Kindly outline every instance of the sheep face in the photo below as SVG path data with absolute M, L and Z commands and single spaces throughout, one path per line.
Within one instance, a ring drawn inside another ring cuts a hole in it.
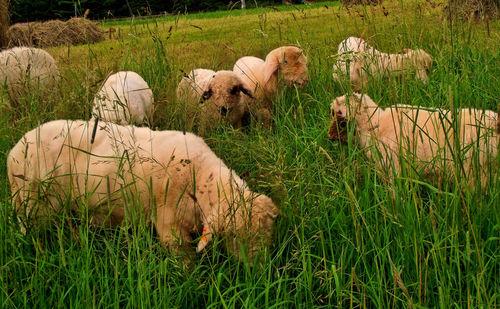
M 243 81 L 231 71 L 218 71 L 209 83 L 206 90 L 203 94 L 201 101 L 203 103 L 208 100 L 207 105 L 210 112 L 214 118 L 220 121 L 225 119 L 230 122 L 233 126 L 238 126 L 242 119 L 246 111 L 246 108 L 243 97 L 246 96 L 253 98 L 250 91 L 243 85 Z
M 230 224 L 234 225 L 231 237 L 226 242 L 228 252 L 241 259 L 246 256 L 251 265 L 260 249 L 269 247 L 272 243 L 273 235 L 273 228 L 274 222 L 279 213 L 278 209 L 269 197 L 261 195 L 253 199 L 251 206 L 243 210 L 241 215 L 236 214 L 234 220 Z
M 430 71 L 432 64 L 432 59 L 429 54 L 428 54 L 423 50 L 419 49 L 417 50 L 406 50 L 407 54 L 411 57 L 413 65 L 415 66 L 416 74 L 417 78 L 421 80 L 424 84 L 429 80 L 428 75 Z
M 343 143 L 347 142 L 347 114 L 346 96 L 344 95 L 333 100 L 331 107 L 331 111 L 332 119 L 329 129 L 329 139 L 332 140 L 339 141 Z
M 298 87 L 302 87 L 307 81 L 307 58 L 300 49 L 296 48 L 290 48 L 285 50 L 283 56 L 282 60 L 283 60 L 280 64 L 280 71 L 282 75 L 285 82 L 289 85 L 295 85 Z
M 331 110 L 332 120 L 329 129 L 329 139 L 346 143 L 348 135 L 349 125 L 360 111 L 361 107 L 366 108 L 370 106 L 376 106 L 375 104 L 368 96 L 357 93 L 353 93 L 349 98 L 345 95 L 334 99 L 331 106 Z
M 304 86 L 307 81 L 307 58 L 299 47 L 291 46 L 285 46 L 271 52 L 265 60 L 270 64 L 266 67 L 265 74 L 265 81 L 269 80 L 272 74 L 278 72 L 285 83 L 290 86 L 294 85 L 300 88 L 300 87 Z

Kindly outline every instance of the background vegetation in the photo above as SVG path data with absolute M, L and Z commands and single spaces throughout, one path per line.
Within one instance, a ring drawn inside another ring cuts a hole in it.
M 241 6 L 239 1 L 221 0 L 125 0 L 48 0 L 12 0 L 12 18 L 13 22 L 21 22 L 47 20 L 57 18 L 67 19 L 71 17 L 82 16 L 88 8 L 90 11 L 89 18 L 94 19 L 121 17 L 142 16 L 160 14 L 165 12 L 172 13 L 180 12 L 185 13 L 189 12 L 212 11 L 220 9 L 225 10 Z M 268 0 L 262 1 L 246 1 L 247 8 L 253 8 L 257 6 L 263 6 L 281 4 L 283 0 Z M 298 0 L 286 1 L 292 3 L 301 3 Z
M 279 8 L 239 13 L 211 13 L 138 23 L 131 21 L 113 26 L 112 39 L 97 44 L 48 49 L 56 59 L 64 77 L 59 90 L 47 101 L 38 100 L 36 93 L 15 111 L 1 110 L 0 121 L 0 299 L 1 307 L 161 307 L 165 308 L 292 307 L 439 307 L 498 308 L 500 299 L 500 189 L 498 168 L 486 192 L 464 188 L 458 183 L 436 183 L 411 174 L 398 179 L 394 185 L 388 185 L 355 144 L 344 146 L 326 139 L 332 98 L 345 94 L 348 90 L 331 79 L 332 65 L 339 42 L 351 35 L 362 36 L 380 50 L 396 52 L 404 48 L 424 48 L 435 59 L 429 82 L 425 85 L 414 79 L 373 81 L 366 93 L 385 106 L 399 103 L 443 108 L 464 107 L 495 109 L 500 101 L 500 23 L 462 23 L 442 19 L 443 1 L 407 1 L 384 1 L 384 6 L 353 7 L 348 10 L 330 2 L 311 9 L 302 5 L 287 12 Z M 134 226 L 117 229 L 93 229 L 86 218 L 63 218 L 44 234 L 20 235 L 9 199 L 9 189 L 4 162 L 9 150 L 25 132 L 44 122 L 55 119 L 89 119 L 91 101 L 100 84 L 111 71 L 134 70 L 146 79 L 158 100 L 154 128 L 186 130 L 186 119 L 174 94 L 182 72 L 193 68 L 230 69 L 242 55 L 265 56 L 271 49 L 284 44 L 299 44 L 309 57 L 310 82 L 301 90 L 287 89 L 275 100 L 274 125 L 270 131 L 254 126 L 242 131 L 222 127 L 203 136 L 214 152 L 239 174 L 246 175 L 251 189 L 270 195 L 283 212 L 276 225 L 275 242 L 263 263 L 252 268 L 229 257 L 221 244 L 212 246 L 188 267 L 161 247 L 151 226 Z

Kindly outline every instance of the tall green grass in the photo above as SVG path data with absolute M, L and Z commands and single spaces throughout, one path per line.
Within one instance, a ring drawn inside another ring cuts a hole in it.
M 14 112 L 3 109 L 0 118 L 0 154 L 4 163 L 9 150 L 26 131 L 52 119 L 89 119 L 92 99 L 100 84 L 110 71 L 135 70 L 148 82 L 158 100 L 168 100 L 156 108 L 154 128 L 183 130 L 187 121 L 175 99 L 175 88 L 181 76 L 180 69 L 187 71 L 193 68 L 231 69 L 236 59 L 244 55 L 264 56 L 272 48 L 286 44 L 297 44 L 303 47 L 309 59 L 310 82 L 301 90 L 287 89 L 274 101 L 274 126 L 268 130 L 255 126 L 239 131 L 221 127 L 203 136 L 214 152 L 239 174 L 246 174 L 251 189 L 270 195 L 282 211 L 276 225 L 275 241 L 265 262 L 252 268 L 231 258 L 220 244 L 211 247 L 189 267 L 161 247 L 151 225 L 116 229 L 93 229 L 84 218 L 61 219 L 45 233 L 20 235 L 10 202 L 5 163 L 0 164 L 0 304 L 4 307 L 310 307 L 498 307 L 500 268 L 500 193 L 498 165 L 493 173 L 496 180 L 483 192 L 468 189 L 454 183 L 438 184 L 423 178 L 401 178 L 389 185 L 355 142 L 345 146 L 327 140 L 331 100 L 349 90 L 331 79 L 334 54 L 340 41 L 351 35 L 362 36 L 378 49 L 393 52 L 406 48 L 424 48 L 435 60 L 427 85 L 409 77 L 401 81 L 374 80 L 366 93 L 385 106 L 401 103 L 429 107 L 470 107 L 496 110 L 500 97 L 500 23 L 490 22 L 489 37 L 485 24 L 451 24 L 441 19 L 441 6 L 425 1 L 386 2 L 387 17 L 381 7 L 328 8 L 203 19 L 177 19 L 172 21 L 122 25 L 119 38 L 94 45 L 51 49 L 62 71 L 63 81 L 58 92 L 46 99 L 34 97 Z

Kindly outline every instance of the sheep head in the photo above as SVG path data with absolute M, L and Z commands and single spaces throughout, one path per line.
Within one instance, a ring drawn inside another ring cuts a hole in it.
M 245 87 L 242 80 L 232 71 L 217 71 L 208 84 L 199 102 L 203 103 L 207 102 L 210 114 L 215 118 L 221 120 L 226 119 L 233 125 L 239 123 L 244 115 L 246 108 L 243 97 L 246 96 L 250 98 L 253 98 L 250 90 Z
M 363 121 L 369 121 L 370 114 L 366 112 L 369 108 L 373 111 L 379 107 L 375 103 L 369 96 L 358 93 L 354 93 L 348 97 L 347 95 L 341 96 L 334 99 L 331 105 L 331 110 L 332 120 L 329 129 L 329 139 L 339 141 L 343 143 L 347 143 L 348 126 L 350 122 L 354 122 L 354 120 Z M 360 117 L 362 116 L 368 116 L 366 117 Z M 362 120 L 357 118 L 363 118 Z
M 332 140 L 339 141 L 343 143 L 347 143 L 347 136 L 348 130 L 347 121 L 346 116 L 347 118 L 347 114 L 346 95 L 334 99 L 331 105 L 331 110 L 332 120 L 329 129 L 329 139 Z
M 234 216 L 228 219 L 227 241 L 226 243 L 228 252 L 240 259 L 246 256 L 252 265 L 256 256 L 260 249 L 269 247 L 272 243 L 273 239 L 273 228 L 274 222 L 278 215 L 279 211 L 270 198 L 264 195 L 248 200 L 245 205 L 240 205 Z
M 301 49 L 295 46 L 283 46 L 271 51 L 266 57 L 264 73 L 264 83 L 266 84 L 271 78 L 275 74 L 279 73 L 287 85 L 291 86 L 294 85 L 301 88 L 307 81 L 307 58 Z

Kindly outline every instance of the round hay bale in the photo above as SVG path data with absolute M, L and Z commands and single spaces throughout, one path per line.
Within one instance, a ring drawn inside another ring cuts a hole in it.
M 104 34 L 101 28 L 96 23 L 91 21 L 84 18 L 72 18 L 66 22 L 67 28 L 71 33 L 72 44 L 79 44 L 99 42 L 104 40 Z
M 15 24 L 10 27 L 7 32 L 8 42 L 8 47 L 21 46 L 34 46 L 33 41 L 34 23 L 29 23 L 25 24 Z

